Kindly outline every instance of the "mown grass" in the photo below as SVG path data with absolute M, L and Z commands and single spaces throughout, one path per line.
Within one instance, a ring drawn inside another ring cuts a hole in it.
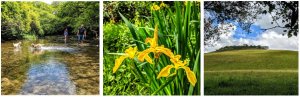
M 204 88 L 205 95 L 297 95 L 298 93 L 298 57 L 298 51 L 270 50 L 236 50 L 234 51 L 217 52 L 209 53 L 205 54 L 204 62 L 205 70 Z

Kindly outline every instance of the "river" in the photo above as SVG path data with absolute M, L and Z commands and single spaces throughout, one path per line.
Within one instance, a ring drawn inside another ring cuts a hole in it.
M 62 36 L 49 36 L 42 39 L 34 40 L 22 40 L 6 41 L 1 43 L 1 59 L 2 63 L 1 67 L 1 83 L 2 81 L 1 91 L 2 95 L 95 95 L 99 94 L 99 45 L 97 40 L 91 41 L 86 40 L 84 44 L 78 46 L 75 35 L 72 37 L 65 43 Z M 35 49 L 30 45 L 33 43 L 37 43 L 44 44 L 40 49 Z M 13 43 L 21 42 L 21 48 L 14 48 Z

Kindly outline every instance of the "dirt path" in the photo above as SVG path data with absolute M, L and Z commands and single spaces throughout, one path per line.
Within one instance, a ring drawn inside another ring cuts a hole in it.
M 210 71 L 203 71 L 206 73 L 223 73 L 221 72 L 225 73 L 238 72 L 266 72 L 264 73 L 271 72 L 279 72 L 294 73 L 298 73 L 298 70 L 218 70 L 214 71 L 208 70 Z

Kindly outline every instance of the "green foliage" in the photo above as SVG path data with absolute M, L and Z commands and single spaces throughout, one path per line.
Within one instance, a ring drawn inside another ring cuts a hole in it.
M 122 22 L 122 20 L 118 12 L 123 13 L 123 15 L 130 19 L 137 18 L 141 16 L 149 16 L 151 13 L 150 7 L 153 3 L 143 1 L 139 2 L 127 1 L 129 2 L 119 2 L 105 1 L 104 4 L 104 17 L 103 17 L 105 22 L 113 21 L 114 22 Z
M 133 42 L 128 42 L 133 44 L 127 46 L 126 48 L 133 46 L 137 46 L 140 52 L 147 49 L 148 44 L 144 43 L 146 38 L 153 37 L 153 33 L 155 25 L 158 25 L 159 37 L 158 44 L 170 49 L 177 55 L 178 54 L 182 56 L 181 60 L 185 59 L 189 60 L 188 65 L 191 69 L 196 75 L 198 81 L 194 87 L 190 85 L 187 79 L 186 75 L 183 70 L 178 70 L 176 77 L 164 78 L 158 79 L 156 78 L 161 69 L 168 65 L 172 64 L 171 63 L 169 58 L 163 55 L 159 59 L 155 60 L 156 65 L 153 65 L 146 62 L 142 63 L 137 61 L 127 59 L 129 60 L 124 61 L 119 70 L 114 74 L 112 74 L 112 70 L 114 62 L 113 59 L 105 62 L 105 65 L 112 65 L 110 66 L 105 66 L 105 73 L 106 73 L 104 77 L 105 82 L 110 82 L 107 77 L 111 76 L 117 78 L 120 76 L 129 80 L 134 80 L 132 79 L 128 79 L 124 74 L 130 73 L 138 81 L 133 81 L 133 84 L 139 84 L 139 86 L 143 87 L 142 92 L 136 92 L 135 90 L 131 90 L 134 92 L 120 91 L 116 92 L 117 95 L 147 95 L 151 94 L 156 95 L 200 95 L 200 27 L 200 2 L 187 2 L 186 4 L 183 2 L 172 2 L 165 7 L 161 7 L 159 11 L 150 10 L 152 5 L 156 4 L 158 5 L 161 3 L 159 2 L 148 3 L 149 6 L 144 7 L 144 9 L 148 9 L 150 11 L 150 15 L 139 18 L 135 17 L 142 17 L 133 13 L 122 13 L 121 10 L 119 15 L 127 26 L 131 35 L 133 39 Z M 114 51 L 116 53 L 109 53 L 109 55 L 105 55 L 104 58 L 110 58 L 111 56 L 115 56 L 115 60 L 120 54 L 119 52 L 124 52 L 124 46 L 122 49 L 118 49 Z M 110 94 L 111 90 L 106 90 L 106 87 L 119 87 L 119 84 L 115 84 L 111 83 L 111 84 L 104 85 L 104 94 L 113 95 L 115 94 Z M 119 3 L 117 2 L 108 2 L 107 6 L 111 3 Z M 122 88 L 135 88 L 134 87 L 127 87 Z M 111 24 L 115 23 L 110 21 Z M 108 13 L 105 14 L 112 15 Z M 104 38 L 106 35 L 104 33 Z M 155 57 L 151 55 L 152 58 Z M 106 71 L 107 69 L 111 71 Z M 129 19 L 126 17 L 129 16 Z M 117 88 L 112 90 L 119 89 Z M 110 69 L 106 68 L 110 67 Z
M 21 33 L 26 34 L 43 35 L 45 33 L 44 32 L 41 26 L 44 22 L 41 23 L 39 20 L 42 18 L 41 15 L 42 13 L 38 12 L 42 10 L 40 10 L 34 5 L 38 5 L 43 4 L 40 2 L 1 2 L 2 4 L 1 9 L 2 7 L 2 13 L 1 17 L 2 21 L 2 28 L 1 26 L 2 31 L 1 34 L 5 41 L 5 39 L 8 39 L 19 38 L 23 37 Z M 45 12 L 42 14 L 50 14 L 49 12 Z M 46 9 L 51 10 L 51 8 L 48 8 Z
M 129 46 L 133 44 L 133 39 L 130 34 L 128 27 L 124 24 L 123 23 L 115 24 L 109 23 L 105 23 L 103 28 L 104 30 L 103 42 L 105 46 L 104 47 L 104 75 L 106 75 L 104 78 L 104 82 L 102 82 L 106 85 L 104 88 L 104 95 L 133 95 L 137 94 L 146 95 L 148 92 L 148 90 L 139 84 L 140 80 L 134 77 L 135 75 L 130 71 L 130 67 L 125 66 L 121 66 L 120 68 L 120 72 L 123 72 L 115 76 L 112 72 L 112 69 L 114 65 L 114 59 L 118 58 L 117 57 L 109 54 L 110 53 L 119 52 L 123 51 Z
M 104 88 L 103 86 L 104 95 L 144 95 L 149 95 L 149 90 L 143 85 L 141 83 L 139 79 L 135 77 L 134 73 L 131 71 L 130 67 L 124 65 L 120 67 L 119 72 L 118 74 L 114 74 L 112 73 L 112 69 L 114 65 L 114 59 L 116 59 L 118 57 L 106 54 L 104 56 L 104 65 L 105 63 L 103 75 L 105 75 L 104 78 Z M 132 62 L 127 62 L 130 63 Z
M 53 4 L 57 9 L 57 13 L 56 15 L 61 18 L 61 21 L 59 26 L 57 27 L 60 28 L 62 30 L 67 26 L 73 28 L 70 30 L 72 30 L 71 32 L 75 34 L 78 30 L 78 29 L 82 24 L 86 28 L 88 33 L 87 34 L 91 36 L 92 35 L 98 35 L 99 27 L 99 2 L 97 1 L 83 2 L 76 1 L 72 2 L 54 2 L 54 4 Z
M 104 49 L 105 53 L 120 51 L 122 51 L 126 49 L 126 47 L 130 46 L 132 44 L 133 40 L 130 35 L 129 30 L 125 24 L 119 23 L 121 24 L 116 24 L 106 23 L 103 28 L 104 30 L 103 43 L 105 44 Z
M 24 39 L 32 40 L 36 40 L 37 38 L 35 35 L 25 34 L 23 35 L 22 35 Z
M 233 51 L 229 51 L 209 53 L 205 54 L 204 57 L 205 78 L 204 83 L 205 87 L 205 95 L 298 95 L 298 52 L 294 51 L 270 50 L 235 50 Z
M 1 30 L 2 40 L 11 40 L 15 39 L 26 38 L 28 34 L 33 35 L 36 37 L 41 36 L 49 35 L 58 34 L 62 35 L 63 31 L 68 26 L 70 30 L 74 29 L 78 29 L 78 27 L 83 23 L 88 31 L 88 35 L 98 35 L 99 23 L 99 2 L 54 2 L 50 5 L 43 2 L 37 2 L 39 1 L 32 2 L 10 1 L 2 1 L 1 4 L 2 4 L 1 9 L 2 9 L 1 16 L 1 25 L 2 23 Z M 77 30 L 73 30 L 74 34 Z M 68 12 L 70 14 L 64 14 Z

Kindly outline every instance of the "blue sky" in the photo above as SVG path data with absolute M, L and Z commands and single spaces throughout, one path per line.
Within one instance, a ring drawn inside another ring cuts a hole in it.
M 239 22 L 236 22 L 232 20 L 227 20 L 226 23 L 230 23 L 234 25 L 235 27 L 236 25 L 236 29 L 235 32 L 233 36 L 234 39 L 241 39 L 239 38 L 249 39 L 256 40 L 258 36 L 262 34 L 263 32 L 262 27 L 261 27 L 257 25 L 251 25 L 250 29 L 251 33 L 249 33 L 243 29 L 242 28 L 239 24 Z M 219 24 L 219 22 L 215 21 L 214 20 L 212 25 L 214 26 L 218 26 Z
M 250 29 L 251 33 L 249 33 L 241 28 L 239 24 L 238 26 L 238 23 L 233 23 L 236 27 L 235 34 L 234 32 L 233 38 L 238 39 L 242 38 L 247 39 L 249 39 L 256 40 L 258 36 L 262 34 L 263 32 L 263 30 L 261 30 L 261 27 L 256 25 L 251 25 Z
M 233 36 L 234 39 L 238 39 L 242 38 L 245 39 L 249 39 L 256 40 L 258 36 L 262 34 L 263 32 L 262 27 L 261 27 L 257 25 L 251 25 L 250 29 L 251 33 L 249 33 L 243 29 L 242 28 L 239 23 L 240 22 L 235 22 L 231 20 L 227 20 L 229 21 L 226 21 L 226 23 L 230 23 L 234 25 L 236 28 L 235 32 Z M 213 26 L 218 26 L 219 24 L 219 22 L 215 21 L 213 22 Z
M 267 28 L 274 27 L 274 24 L 270 24 L 270 21 L 272 21 L 272 16 L 269 14 L 265 14 L 267 15 L 262 15 L 250 26 L 251 33 L 249 33 L 243 30 L 239 24 L 239 23 L 233 20 L 229 20 L 222 24 L 216 21 L 214 21 L 212 25 L 216 27 L 227 28 L 229 28 L 233 26 L 234 30 L 225 30 L 226 33 L 220 35 L 220 40 L 216 41 L 215 40 L 214 46 L 205 46 L 205 52 L 209 52 L 214 51 L 220 48 L 225 46 L 238 45 L 248 44 L 249 45 L 256 45 L 269 46 L 269 49 L 282 50 L 290 50 L 297 51 L 298 49 L 298 37 L 293 36 L 293 37 L 288 38 L 287 36 L 283 36 L 283 30 L 285 29 L 278 28 L 265 31 L 266 30 L 260 30 L 263 28 Z M 205 12 L 205 18 L 214 18 L 213 14 L 209 13 L 210 12 Z M 283 25 L 285 24 L 280 24 Z

